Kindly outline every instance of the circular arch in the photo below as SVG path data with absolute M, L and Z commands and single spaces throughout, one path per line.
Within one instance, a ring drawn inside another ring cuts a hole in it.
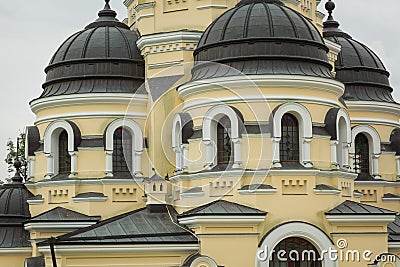
M 134 150 L 138 152 L 144 151 L 143 150 L 143 134 L 141 128 L 138 123 L 130 119 L 117 119 L 110 123 L 107 127 L 105 133 L 105 150 L 108 151 L 113 151 L 113 135 L 116 129 L 120 127 L 122 127 L 127 130 L 132 134 L 134 143 Z
M 302 222 L 291 222 L 279 226 L 274 229 L 267 234 L 263 240 L 259 247 L 261 250 L 269 252 L 273 251 L 278 244 L 285 239 L 292 237 L 296 237 L 305 239 L 309 242 L 317 249 L 320 254 L 325 251 L 327 251 L 330 249 L 334 249 L 334 245 L 330 238 L 321 230 L 315 226 Z M 325 256 L 322 261 L 323 267 L 338 267 L 338 261 L 333 261 Z M 256 254 L 256 267 L 269 267 L 269 261 L 260 261 Z
M 67 132 L 68 138 L 68 151 L 71 152 L 76 151 L 78 144 L 79 146 L 81 135 L 79 129 L 75 124 L 69 121 L 62 120 L 58 120 L 53 122 L 46 128 L 44 136 L 44 150 L 45 154 L 51 154 L 56 144 L 56 140 L 61 132 L 64 130 Z
M 303 105 L 296 103 L 286 103 L 277 107 L 273 113 L 273 136 L 276 138 L 281 138 L 282 133 L 281 130 L 281 119 L 285 113 L 289 113 L 293 115 L 298 119 L 302 133 L 303 137 L 308 138 L 312 138 L 312 120 L 311 115 L 307 109 Z
M 381 154 L 381 140 L 379 134 L 376 130 L 376 129 L 371 126 L 367 125 L 358 125 L 352 129 L 352 140 L 354 140 L 357 135 L 361 133 L 365 134 L 368 139 L 370 143 L 370 147 L 372 151 L 373 154 Z M 355 146 L 353 141 L 350 147 L 350 153 L 355 153 Z

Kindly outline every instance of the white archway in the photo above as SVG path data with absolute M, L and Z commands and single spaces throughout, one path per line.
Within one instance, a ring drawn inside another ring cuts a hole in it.
M 201 256 L 192 261 L 190 267 L 218 267 L 218 266 L 214 260 L 206 256 Z
M 209 169 L 213 167 L 217 164 L 216 149 L 216 136 L 218 121 L 225 116 L 229 118 L 231 125 L 231 134 L 230 138 L 233 144 L 233 168 L 240 168 L 241 164 L 241 134 L 240 130 L 243 128 L 243 123 L 237 112 L 232 107 L 224 105 L 221 105 L 210 108 L 205 115 L 203 121 L 203 141 L 206 146 L 206 164 Z
M 352 140 L 351 129 L 351 124 L 349 115 L 345 109 L 341 108 L 337 110 L 335 128 L 336 137 L 331 142 L 331 161 L 333 166 L 337 166 L 338 168 L 349 169 L 349 148 L 351 144 Z
M 306 223 L 298 222 L 291 222 L 280 226 L 271 231 L 265 238 L 259 248 L 257 254 L 260 254 L 260 256 L 264 256 L 263 253 L 266 252 L 271 253 L 280 242 L 288 238 L 292 237 L 296 237 L 304 239 L 311 243 L 317 250 L 321 256 L 330 249 L 334 249 L 335 247 L 333 243 L 323 231 L 316 227 L 312 225 Z M 325 267 L 334 267 L 338 266 L 338 262 L 328 258 L 325 253 L 325 257 L 323 257 L 322 266 Z M 256 255 L 256 267 L 269 267 L 269 263 L 268 259 L 263 261 L 259 259 L 259 255 Z
M 308 110 L 303 106 L 297 103 L 286 103 L 281 105 L 274 111 L 273 116 L 273 167 L 281 167 L 280 160 L 280 151 L 279 147 L 282 136 L 281 120 L 284 114 L 289 113 L 296 117 L 299 123 L 299 131 L 300 159 L 300 163 L 306 167 L 310 168 L 313 166 L 311 162 L 310 155 L 310 145 L 312 137 L 312 119 L 310 114 Z
M 72 177 L 77 175 L 77 151 L 75 151 L 76 144 L 75 143 L 75 133 L 73 128 L 70 122 L 63 120 L 58 120 L 51 123 L 46 129 L 44 135 L 44 152 L 47 158 L 47 170 L 46 179 L 49 179 L 54 176 L 58 174 L 58 146 L 59 136 L 64 129 L 67 133 L 68 139 L 68 152 L 71 157 L 71 172 L 70 176 Z
M 115 120 L 108 125 L 105 134 L 105 142 L 106 164 L 106 177 L 113 177 L 113 135 L 116 130 L 121 127 L 125 130 L 129 131 L 132 137 L 132 162 L 133 170 L 131 170 L 134 176 L 142 176 L 141 165 L 141 156 L 143 152 L 143 134 L 140 126 L 134 121 L 130 119 L 125 119 L 124 118 Z
M 188 144 L 184 141 L 190 136 L 185 135 L 186 130 L 188 127 L 190 131 L 189 135 L 191 135 L 193 126 L 192 119 L 188 113 L 179 113 L 174 116 L 172 131 L 172 147 L 176 155 L 176 172 L 179 173 L 186 169 L 188 166 Z
M 349 152 L 350 153 L 351 167 L 354 171 L 355 157 L 355 139 L 358 134 L 362 133 L 367 137 L 369 145 L 370 157 L 370 174 L 376 178 L 380 178 L 378 161 L 381 154 L 381 140 L 379 134 L 376 129 L 371 126 L 367 125 L 358 125 L 352 129 L 352 141 Z

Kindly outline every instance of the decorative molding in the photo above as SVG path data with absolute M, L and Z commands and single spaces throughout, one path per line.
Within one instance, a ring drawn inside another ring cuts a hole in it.
M 220 224 L 224 225 L 241 224 L 241 225 L 246 224 L 251 224 L 249 225 L 258 224 L 265 221 L 265 215 L 253 216 L 242 215 L 242 216 L 235 215 L 231 216 L 232 215 L 222 216 L 215 216 L 209 215 L 211 216 L 192 216 L 188 217 L 180 218 L 178 220 L 180 224 L 194 226 L 208 224 Z
M 381 119 L 364 118 L 360 117 L 353 117 L 352 116 L 351 121 L 353 124 L 370 124 L 383 125 L 387 125 L 395 127 L 400 127 L 400 122 L 391 120 Z
M 246 90 L 250 87 L 277 88 L 286 87 L 300 89 L 309 89 L 331 93 L 339 97 L 344 93 L 344 84 L 335 80 L 323 78 L 297 75 L 243 75 L 241 76 L 234 76 L 214 78 L 188 82 L 188 83 L 181 85 L 178 89 L 179 96 L 183 99 L 185 99 L 193 95 L 199 94 L 211 91 L 221 90 L 228 88 L 231 90 L 238 90 L 242 89 Z
M 340 195 L 342 191 L 340 190 L 322 190 L 314 189 L 314 193 L 317 195 Z
M 139 4 L 133 8 L 136 10 L 134 11 L 138 12 L 144 9 L 149 9 L 154 7 L 156 3 L 154 2 L 149 2 L 147 3 Z M 134 0 L 129 0 L 132 1 Z
M 26 183 L 25 186 L 29 189 L 36 189 L 45 188 L 49 187 L 54 188 L 61 186 L 68 186 L 101 185 L 107 184 L 108 185 L 132 185 L 132 184 L 136 185 L 143 184 L 145 178 L 141 178 L 134 179 L 114 179 L 116 178 L 109 179 L 105 178 L 93 179 L 73 179 L 58 181 L 47 180 L 43 180 L 39 182 L 33 183 Z
M 373 112 L 379 112 L 400 116 L 400 104 L 395 103 L 391 103 L 372 101 L 346 101 L 347 108 L 351 111 L 362 111 L 371 112 L 371 106 L 373 106 L 374 107 Z
M 39 205 L 44 203 L 44 199 L 43 198 L 41 199 L 28 199 L 27 202 L 29 205 Z
M 198 6 L 197 8 L 198 10 L 211 9 L 226 9 L 229 7 L 225 5 L 205 5 L 203 6 Z
M 148 254 L 173 254 L 186 253 L 191 254 L 199 251 L 199 245 L 197 244 L 173 245 L 165 244 L 147 244 L 143 245 L 87 245 L 83 246 L 75 245 L 56 245 L 56 250 L 58 255 L 73 253 L 74 255 L 78 254 L 85 254 L 83 255 L 92 254 L 96 255 L 103 254 L 141 254 L 139 255 Z M 50 246 L 41 246 L 37 248 L 40 252 L 46 255 L 50 255 Z
M 385 224 L 393 222 L 395 219 L 395 215 L 359 215 L 355 214 L 357 215 L 326 215 L 326 217 L 327 221 L 333 224 L 351 224 L 370 223 L 380 223 Z
M 191 198 L 200 197 L 204 196 L 204 191 L 199 192 L 187 193 L 184 192 L 179 195 L 183 198 Z
M 276 193 L 277 191 L 277 189 L 276 188 L 270 189 L 261 189 L 247 190 L 243 190 L 239 189 L 237 190 L 239 194 L 244 195 L 271 195 Z
M 72 198 L 73 202 L 77 203 L 94 202 L 106 202 L 106 201 L 108 197 L 106 196 L 104 197 L 94 197 L 80 198 L 74 197 Z
M 132 4 L 134 0 L 124 0 L 123 4 L 127 7 L 128 7 Z
M 145 15 L 141 15 L 137 17 L 136 21 L 138 22 L 143 19 L 147 18 L 151 18 L 154 17 L 154 14 L 143 14 Z
M 148 64 L 148 68 L 150 69 L 154 69 L 165 68 L 175 66 L 181 66 L 182 64 L 182 62 L 178 61 L 174 61 L 172 62 L 166 62 L 154 64 Z
M 374 187 L 378 186 L 389 187 L 400 187 L 400 182 L 394 182 L 381 180 L 377 180 L 375 181 L 355 181 L 355 186 L 369 186 Z
M 12 256 L 14 254 L 31 254 L 32 252 L 32 248 L 30 247 L 22 247 L 20 248 L 0 248 L 0 254 L 5 254 L 5 256 Z
M 86 222 L 67 222 L 61 221 L 59 222 L 29 222 L 24 225 L 24 229 L 28 231 L 50 232 L 52 233 L 57 232 L 61 232 L 75 230 L 91 226 L 97 223 L 96 221 Z
M 335 53 L 333 54 L 338 55 L 340 53 L 341 49 L 341 45 L 337 43 L 331 41 L 327 39 L 324 39 L 324 41 L 327 47 L 329 48 L 330 52 Z M 324 17 L 325 17 L 325 14 L 322 13 Z
M 37 112 L 51 108 L 55 108 L 68 106 L 91 105 L 113 104 L 124 105 L 138 105 L 143 106 L 147 105 L 148 95 L 134 93 L 130 94 L 126 93 L 92 93 L 88 94 L 78 94 L 68 95 L 54 96 L 43 98 L 36 99 L 30 102 L 30 106 L 33 113 L 37 113 Z
M 137 42 L 137 46 L 142 52 L 144 48 L 149 47 L 155 46 L 172 44 L 181 43 L 195 43 L 197 44 L 200 39 L 202 32 L 192 31 L 177 31 L 175 32 L 163 33 L 147 35 L 143 35 Z

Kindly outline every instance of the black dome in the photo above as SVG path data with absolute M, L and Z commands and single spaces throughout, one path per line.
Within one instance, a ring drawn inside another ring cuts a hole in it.
M 87 93 L 128 93 L 135 92 L 144 80 L 144 60 L 136 46 L 136 42 L 139 36 L 137 32 L 131 31 L 128 26 L 120 22 L 116 18 L 116 12 L 110 9 L 108 2 L 104 9 L 99 12 L 99 18 L 94 22 L 90 24 L 83 30 L 74 34 L 65 41 L 56 52 L 52 58 L 49 65 L 45 70 L 47 75 L 46 81 L 43 85 L 44 92 L 41 97 L 72 94 Z
M 333 19 L 331 14 L 334 8 L 334 4 L 328 10 L 330 14 L 327 21 L 324 24 L 323 36 L 327 39 L 341 45 L 341 50 L 335 63 L 336 79 L 344 83 L 346 89 L 343 98 L 347 100 L 376 101 L 395 102 L 391 94 L 393 90 L 390 86 L 389 79 L 389 73 L 380 59 L 370 48 L 358 41 L 353 39 L 350 35 L 344 32 L 339 29 L 339 23 Z
M 318 30 L 309 20 L 297 12 L 285 6 L 278 0 L 241 0 L 236 7 L 227 11 L 214 21 L 204 32 L 194 53 L 195 59 L 198 62 L 193 69 L 193 80 L 218 76 L 229 75 L 211 67 L 203 62 L 215 62 L 225 64 L 238 70 L 245 74 L 296 74 L 331 78 L 331 71 L 332 67 L 329 63 L 327 57 L 328 50 Z
M 11 183 L 2 185 L 0 189 L 0 248 L 21 247 L 25 247 L 30 246 L 29 237 L 29 233 L 24 228 L 23 222 L 31 217 L 27 200 L 34 196 L 22 183 L 22 179 L 18 172 L 13 178 Z

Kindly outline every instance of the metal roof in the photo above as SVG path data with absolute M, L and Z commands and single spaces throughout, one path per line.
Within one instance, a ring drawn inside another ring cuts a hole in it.
M 45 267 L 45 261 L 44 256 L 37 256 L 39 257 L 35 257 L 27 258 L 25 261 L 26 264 L 24 265 L 27 267 Z
M 89 221 L 98 221 L 102 218 L 99 216 L 89 216 L 72 210 L 61 207 L 57 207 L 36 216 L 29 220 L 28 222 L 63 222 L 70 221 L 68 222 L 74 221 L 72 222 Z
M 163 208 L 159 208 L 154 211 L 147 207 L 129 212 L 103 221 L 89 227 L 84 228 L 62 236 L 57 239 L 56 244 L 180 244 L 185 243 L 187 244 L 198 243 L 197 239 L 191 231 L 182 226 L 178 225 L 177 220 L 177 213 L 173 207 L 163 205 Z M 46 245 L 46 243 L 42 243 L 38 245 Z
M 341 204 L 325 213 L 327 215 L 394 215 L 397 213 L 396 212 L 381 208 L 361 203 L 351 201 L 347 200 Z
M 257 209 L 240 204 L 231 202 L 224 200 L 218 200 L 207 204 L 187 211 L 181 214 L 179 217 L 200 216 L 217 215 L 221 216 L 241 215 L 245 216 L 246 215 L 266 215 L 267 212 Z
M 389 242 L 400 242 L 400 215 L 397 215 L 395 221 L 389 224 L 388 225 L 388 229 L 389 235 L 388 240 L 389 238 Z
M 203 34 L 194 53 L 196 63 L 192 70 L 192 80 L 197 80 L 209 78 L 244 74 L 248 75 L 267 74 L 275 75 L 282 74 L 315 76 L 319 77 L 332 78 L 331 71 L 332 67 L 329 63 L 327 57 L 328 50 L 318 29 L 306 18 L 298 12 L 283 5 L 279 0 L 242 0 L 237 6 L 225 12 L 210 25 Z M 221 64 L 210 64 L 212 62 Z

